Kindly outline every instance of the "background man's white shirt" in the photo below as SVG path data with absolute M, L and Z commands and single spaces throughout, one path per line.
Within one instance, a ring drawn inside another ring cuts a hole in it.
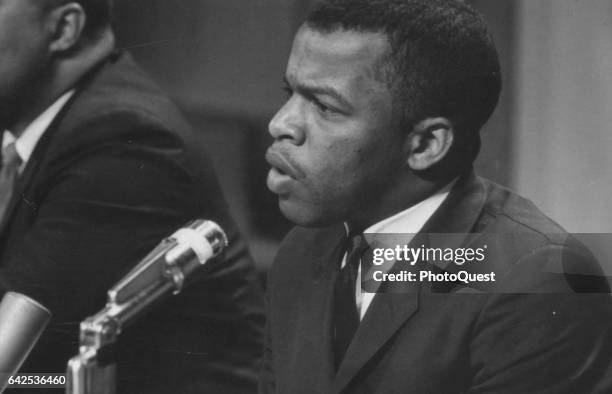
M 15 141 L 15 148 L 22 161 L 19 171 L 21 173 L 25 167 L 38 142 L 60 111 L 75 92 L 74 88 L 61 96 L 50 106 L 32 122 L 26 128 L 21 135 L 17 138 L 8 130 L 3 131 L 2 146 L 2 150 L 11 143 Z

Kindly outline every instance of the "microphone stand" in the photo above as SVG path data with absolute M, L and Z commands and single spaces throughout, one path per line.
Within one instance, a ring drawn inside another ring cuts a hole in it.
M 80 324 L 80 343 L 79 354 L 68 361 L 66 394 L 116 394 L 116 371 L 115 348 L 118 337 L 123 329 L 144 313 L 157 301 L 171 292 L 178 294 L 182 289 L 186 279 L 209 260 L 221 254 L 227 246 L 227 237 L 221 228 L 212 221 L 195 220 L 163 241 L 126 276 L 108 291 L 108 301 L 106 306 L 97 314 L 86 319 Z

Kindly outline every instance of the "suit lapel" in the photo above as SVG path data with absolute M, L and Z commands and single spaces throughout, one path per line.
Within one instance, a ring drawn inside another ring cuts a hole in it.
M 32 210 L 36 210 L 39 208 L 37 203 L 28 193 L 28 187 L 37 173 L 40 165 L 52 137 L 65 122 L 69 118 L 68 114 L 74 102 L 82 93 L 84 89 L 107 63 L 110 59 L 114 59 L 119 56 L 119 51 L 110 55 L 108 59 L 102 59 L 99 64 L 94 67 L 82 77 L 80 81 L 73 87 L 76 91 L 72 96 L 64 105 L 40 138 L 35 147 L 24 169 L 23 173 L 19 176 L 14 193 L 4 216 L 0 222 L 0 238 L 2 238 L 19 202 L 22 201 Z
M 40 139 L 37 143 L 23 171 L 19 176 L 15 185 L 14 193 L 10 201 L 5 214 L 0 224 L 0 237 L 2 237 L 13 215 L 15 214 L 16 208 L 20 201 L 27 205 L 29 209 L 38 210 L 38 205 L 26 193 L 27 189 L 39 167 L 42 156 L 43 156 L 50 139 L 67 110 L 76 94 L 64 105 L 64 106 L 53 120 Z
M 37 204 L 29 198 L 26 193 L 27 187 L 30 183 L 39 165 L 42 154 L 50 135 L 55 128 L 57 118 L 61 115 L 59 113 L 56 118 L 45 132 L 38 142 L 27 163 L 22 174 L 20 174 L 15 185 L 15 189 L 4 216 L 0 223 L 0 239 L 3 235 L 16 210 L 18 204 L 22 201 L 32 210 L 37 210 L 38 208 Z
M 333 393 L 341 393 L 376 354 L 382 351 L 398 330 L 418 311 L 420 294 L 423 290 L 420 284 L 395 282 L 392 286 L 388 286 L 375 296 L 357 331 L 333 382 Z M 486 195 L 483 183 L 471 172 L 459 180 L 446 200 L 426 223 L 420 233 L 411 240 L 410 247 L 417 247 L 421 245 L 452 247 L 459 247 L 465 240 L 481 213 L 486 199 Z M 451 239 L 435 234 L 451 233 Z
M 418 289 L 416 285 L 412 291 L 407 289 L 404 293 L 394 292 L 377 294 L 365 315 L 349 347 L 336 375 L 333 385 L 332 393 L 340 393 L 369 361 L 373 357 L 380 351 L 384 349 L 386 343 L 390 341 L 399 328 L 405 323 L 417 312 L 419 298 Z

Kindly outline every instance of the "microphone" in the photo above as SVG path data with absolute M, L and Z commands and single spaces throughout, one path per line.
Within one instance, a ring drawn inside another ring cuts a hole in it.
M 7 387 L 10 376 L 16 374 L 44 330 L 50 319 L 51 315 L 49 310 L 34 300 L 22 294 L 13 292 L 7 292 L 0 303 L 0 393 Z
M 152 287 L 174 287 L 174 293 L 178 294 L 184 286 L 185 280 L 209 260 L 221 254 L 227 246 L 228 242 L 225 234 L 221 228 L 214 222 L 199 219 L 191 222 L 164 240 L 143 259 L 134 268 L 108 291 L 108 303 L 113 304 L 124 304 Z
M 222 253 L 228 245 L 227 237 L 223 230 L 214 222 L 199 219 L 191 222 L 164 240 L 156 247 L 116 284 L 108 292 L 108 303 L 102 310 L 81 322 L 79 354 L 68 361 L 67 382 L 67 394 L 113 394 L 115 390 L 115 382 L 114 345 L 123 328 L 132 323 L 155 303 L 170 293 L 178 294 L 184 287 L 187 280 L 202 266 Z

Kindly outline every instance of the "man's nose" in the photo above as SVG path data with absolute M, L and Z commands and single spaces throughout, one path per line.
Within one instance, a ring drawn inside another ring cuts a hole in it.
M 305 126 L 303 110 L 300 106 L 299 101 L 300 101 L 296 96 L 288 100 L 279 110 L 269 123 L 269 132 L 275 140 L 286 140 L 291 143 L 298 145 L 300 145 L 304 142 L 305 136 Z

